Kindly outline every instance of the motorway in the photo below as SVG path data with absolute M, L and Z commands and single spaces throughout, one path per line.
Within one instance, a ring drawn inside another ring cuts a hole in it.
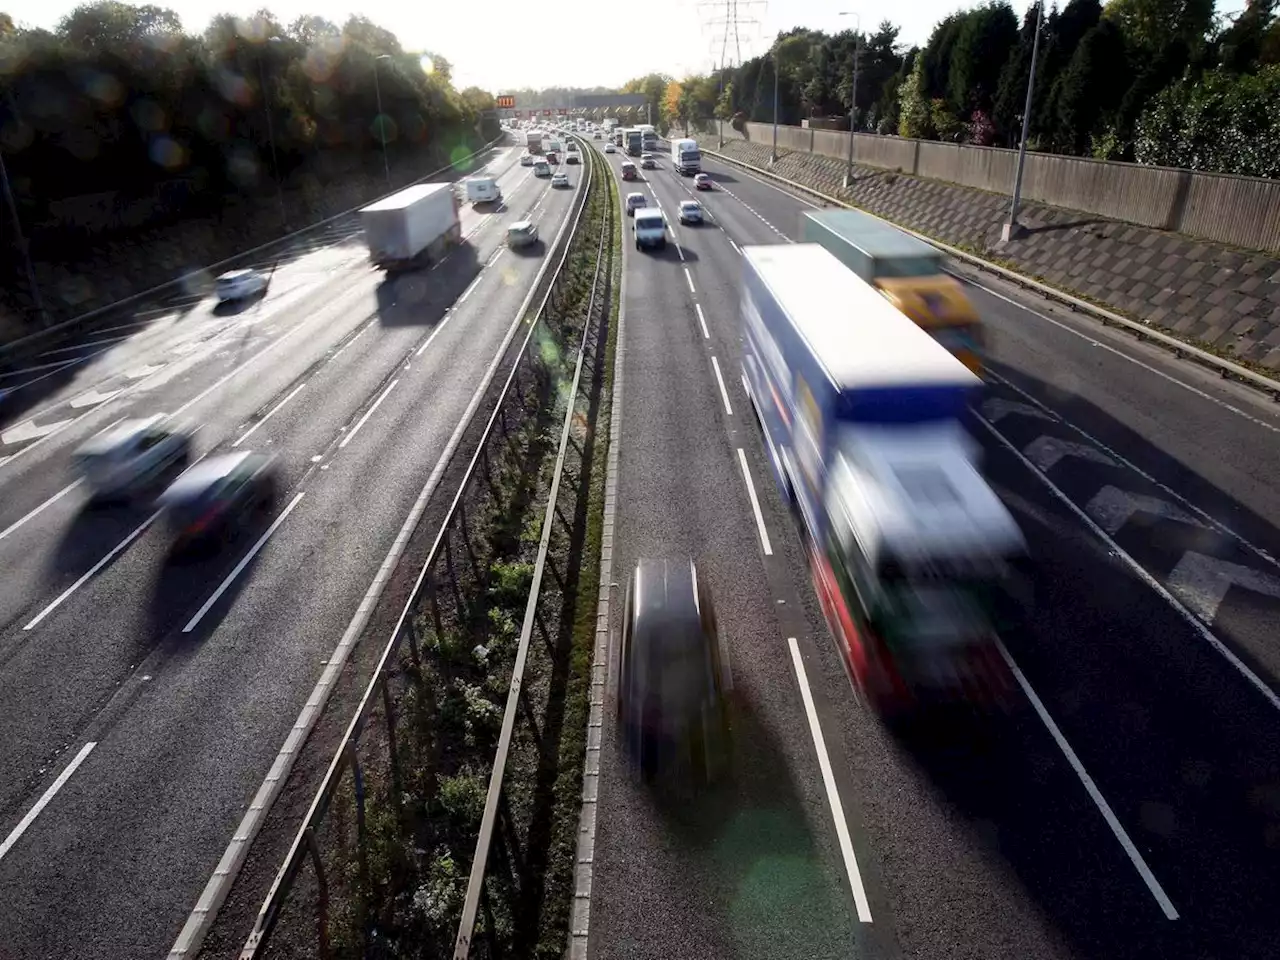
M 990 388 L 974 421 L 992 482 L 1024 528 L 1036 562 L 1036 608 L 1028 626 L 1003 642 L 1023 690 L 1023 707 L 1008 721 L 891 734 L 857 698 L 817 608 L 794 525 L 771 480 L 760 432 L 741 384 L 738 303 L 742 245 L 794 242 L 807 200 L 703 156 L 716 189 L 699 195 L 711 219 L 702 226 L 678 226 L 677 203 L 694 194 L 665 158 L 620 192 L 641 191 L 665 210 L 676 243 L 641 254 L 624 235 L 621 425 L 613 580 L 622 582 L 638 556 L 694 556 L 712 589 L 744 707 L 735 746 L 737 776 L 729 786 L 695 797 L 642 788 L 628 776 L 614 737 L 611 687 L 606 709 L 592 878 L 589 954 L 598 959 L 722 957 L 1271 958 L 1280 939 L 1280 762 L 1279 531 L 1280 415 L 1266 398 L 983 276 L 965 281 L 989 328 Z M 607 157 L 617 176 L 622 154 Z
M 221 311 L 207 301 L 142 308 L 137 317 L 69 353 L 84 360 L 50 385 L 37 362 L 6 377 L 39 393 L 0 425 L 0 564 L 5 572 L 0 599 L 0 769 L 0 957 L 143 957 L 168 952 L 280 752 L 318 682 L 339 669 L 377 597 L 490 368 L 497 364 L 551 243 L 572 205 L 583 167 L 567 167 L 571 189 L 555 189 L 518 164 L 519 149 L 503 148 L 486 157 L 507 201 L 496 210 L 461 210 L 465 243 L 429 270 L 386 281 L 368 266 L 360 235 L 349 224 L 319 232 L 276 266 L 268 296 L 240 311 Z M 154 413 L 197 424 L 196 455 L 251 449 L 275 453 L 281 466 L 281 493 L 274 512 L 213 559 L 179 564 L 168 558 L 168 535 L 148 506 L 91 509 L 68 469 L 77 444 L 122 417 Z M 526 215 L 538 223 L 543 242 L 520 253 L 505 248 L 505 228 Z

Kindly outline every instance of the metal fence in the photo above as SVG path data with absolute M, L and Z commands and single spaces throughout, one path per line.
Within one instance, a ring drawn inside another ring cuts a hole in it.
M 1022 192 L 1023 199 L 1250 249 L 1280 251 L 1280 181 L 1268 179 L 1035 152 L 1027 153 Z M 859 133 L 854 135 L 853 158 L 855 163 L 1003 194 L 1011 193 L 1017 160 L 1017 150 Z M 846 160 L 849 148 L 849 133 L 779 125 L 777 141 L 778 148 Z M 702 134 L 772 146 L 773 126 L 768 123 L 747 123 L 742 131 L 715 120 L 700 120 L 693 125 Z
M 582 391 L 584 364 L 603 353 L 597 334 L 607 310 L 613 212 L 607 205 L 597 248 L 583 250 L 585 212 L 600 176 L 591 151 L 584 148 L 585 182 L 557 263 L 472 457 L 361 701 L 256 919 L 241 958 L 300 956 L 390 956 L 391 941 L 414 942 L 420 955 L 468 957 L 480 917 L 475 956 L 495 956 L 496 935 L 513 909 L 497 896 L 522 896 L 521 853 L 528 835 L 510 804 L 514 755 L 523 774 L 531 743 L 537 764 L 550 696 L 544 672 L 527 673 L 541 651 L 531 641 L 538 630 L 550 642 L 551 600 L 563 599 L 567 575 L 550 561 L 551 544 L 566 533 L 562 478 L 583 478 L 582 457 L 588 458 Z M 510 523 L 540 501 L 542 483 L 550 483 L 532 570 L 519 559 L 534 547 L 527 532 L 509 529 Z M 548 481 L 536 465 L 547 461 L 555 412 L 564 408 L 555 465 Z M 441 731 L 452 726 L 474 741 L 469 757 L 452 755 Z M 485 644 L 459 646 L 479 617 L 490 631 Z M 589 283 L 575 263 L 586 254 L 595 260 Z M 495 722 L 497 689 L 506 691 L 500 728 Z M 513 555 L 495 547 L 496 541 L 525 545 Z M 492 739 L 493 751 L 477 766 L 477 750 Z M 509 612 L 524 608 L 518 638 Z M 460 681 L 475 699 L 453 696 Z M 413 889 L 393 889 L 410 875 Z M 581 342 L 570 343 L 582 320 Z

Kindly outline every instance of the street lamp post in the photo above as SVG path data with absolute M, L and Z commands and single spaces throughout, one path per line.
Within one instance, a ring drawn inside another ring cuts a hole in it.
M 851 16 L 855 18 L 855 41 L 853 70 L 851 84 L 850 124 L 848 147 L 847 166 L 844 182 L 844 188 L 849 189 L 854 181 L 853 169 L 854 137 L 856 121 L 856 99 L 860 61 L 861 43 L 860 14 L 849 10 L 838 13 L 839 16 Z
M 393 188 L 389 172 L 389 166 L 385 133 L 385 120 L 383 114 L 380 92 L 378 61 L 391 59 L 390 55 L 384 54 L 375 57 L 373 71 L 375 83 L 375 90 L 378 114 L 378 127 L 384 164 L 384 172 L 389 192 Z
M 773 123 L 772 138 L 773 138 L 770 162 L 771 166 L 776 164 L 778 159 L 777 148 L 779 117 L 779 67 L 777 51 L 779 41 L 776 41 L 770 53 L 775 77 L 773 103 Z
M 270 99 L 265 76 L 265 47 L 258 59 L 261 86 L 264 104 L 264 112 L 267 124 L 272 159 L 273 175 L 275 182 L 278 203 L 280 211 L 282 226 L 288 232 L 288 220 L 282 190 L 274 133 Z M 281 38 L 273 37 L 268 42 L 279 43 Z
M 1038 47 L 1043 11 L 1043 0 L 1037 2 L 1037 11 L 1033 44 L 1021 130 L 1018 159 L 1008 221 L 1002 227 L 1001 241 L 1006 243 L 1019 236 L 1020 228 L 1017 220 L 1020 209 L 1021 190 L 1029 131 Z

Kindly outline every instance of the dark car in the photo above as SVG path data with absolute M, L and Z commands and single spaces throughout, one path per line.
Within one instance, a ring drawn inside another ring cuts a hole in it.
M 650 781 L 663 772 L 687 772 L 694 781 L 705 783 L 724 777 L 730 765 L 730 704 L 732 680 L 727 654 L 720 639 L 712 599 L 692 560 L 643 560 L 639 560 L 627 586 L 622 626 L 617 707 L 620 739 L 624 750 L 643 778 Z
M 213 546 L 233 538 L 240 528 L 255 516 L 274 504 L 277 484 L 274 457 L 246 451 L 212 457 L 202 461 L 175 480 L 159 499 L 159 504 L 166 512 L 175 537 L 174 548 L 180 551 L 190 547 Z

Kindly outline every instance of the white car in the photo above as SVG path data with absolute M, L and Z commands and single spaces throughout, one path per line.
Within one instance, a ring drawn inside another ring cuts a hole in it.
M 647 198 L 643 193 L 637 192 L 628 193 L 625 199 L 625 208 L 628 216 L 634 216 L 636 210 L 647 206 Z
M 268 283 L 266 275 L 254 269 L 242 269 L 227 272 L 218 277 L 215 284 L 215 292 L 219 302 L 235 301 L 249 298 L 265 293 Z
M 551 184 L 553 188 L 564 187 L 566 188 L 570 186 L 569 179 L 566 173 L 557 173 L 552 177 Z
M 656 158 L 651 154 L 642 154 L 640 167 L 643 169 L 656 169 Z
M 534 175 L 537 177 L 551 176 L 551 168 L 549 163 L 545 160 L 538 160 L 534 166 Z
M 680 203 L 679 210 L 679 219 L 682 224 L 703 223 L 703 209 L 700 203 L 695 200 L 685 200 Z
M 533 245 L 538 239 L 538 231 L 535 223 L 528 220 L 522 220 L 511 225 L 507 232 L 507 242 L 510 248 L 520 248 Z
M 532 154 L 526 153 L 520 157 L 520 166 L 533 166 L 535 162 L 535 158 Z
M 616 152 L 616 148 L 613 142 L 606 142 L 604 146 L 604 153 L 611 154 Z
M 172 469 L 185 465 L 190 456 L 191 432 L 186 429 L 166 425 L 162 416 L 155 416 L 144 419 L 129 419 L 88 440 L 74 454 L 75 468 L 88 485 L 93 500 L 126 499 L 146 488 Z

